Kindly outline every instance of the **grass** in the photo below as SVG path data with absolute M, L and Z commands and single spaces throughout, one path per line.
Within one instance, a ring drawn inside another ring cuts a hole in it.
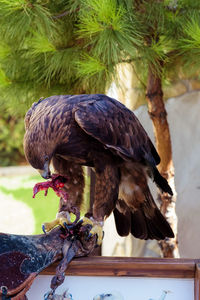
M 33 200 L 32 196 L 33 192 L 32 191 L 34 184 L 38 183 L 43 181 L 41 177 L 36 175 L 37 176 L 27 176 L 5 177 L 0 181 L 0 190 L 3 194 L 10 195 L 17 201 L 24 202 L 27 206 L 31 208 L 35 221 L 35 229 L 34 234 L 38 234 L 42 233 L 42 223 L 50 221 L 54 219 L 58 210 L 59 199 L 56 195 L 52 189 L 49 189 L 48 194 L 45 198 L 44 191 L 39 192 Z M 89 194 L 89 179 L 86 175 L 86 187 L 84 195 L 84 202 L 88 204 Z
M 41 176 L 31 176 L 27 177 L 21 176 L 19 180 L 15 180 L 19 182 L 15 188 L 9 188 L 10 177 L 4 178 L 4 183 L 6 178 L 7 182 L 8 180 L 8 185 L 0 185 L 0 191 L 7 195 L 11 195 L 16 201 L 20 201 L 26 203 L 26 205 L 30 207 L 34 216 L 35 222 L 35 229 L 34 234 L 38 234 L 42 232 L 41 226 L 45 221 L 49 221 L 54 219 L 58 208 L 59 199 L 52 190 L 49 190 L 48 195 L 44 198 L 44 192 L 41 192 L 36 195 L 35 199 L 32 198 L 32 190 L 31 183 L 33 187 L 35 183 L 41 181 Z M 27 185 L 28 182 L 28 187 Z

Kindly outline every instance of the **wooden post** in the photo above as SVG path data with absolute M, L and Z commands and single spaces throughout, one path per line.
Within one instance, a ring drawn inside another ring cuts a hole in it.
M 195 272 L 194 287 L 194 300 L 200 300 L 200 264 L 198 263 L 196 263 L 195 268 Z

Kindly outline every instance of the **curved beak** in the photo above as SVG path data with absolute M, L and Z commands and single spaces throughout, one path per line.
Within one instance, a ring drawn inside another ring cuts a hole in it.
M 49 161 L 46 161 L 44 165 L 44 166 L 43 170 L 38 170 L 41 176 L 45 179 L 47 179 L 51 178 L 51 173 L 49 167 Z

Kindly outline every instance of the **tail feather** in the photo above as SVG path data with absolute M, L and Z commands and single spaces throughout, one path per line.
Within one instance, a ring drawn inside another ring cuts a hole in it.
M 148 214 L 143 210 L 141 209 L 134 212 L 127 213 L 126 215 L 120 212 L 115 207 L 114 211 L 115 222 L 117 231 L 120 236 L 127 236 L 130 232 L 136 238 L 147 240 L 148 239 L 164 240 L 166 237 L 173 238 L 174 234 L 169 224 L 161 213 L 158 208 L 154 208 L 154 212 L 152 217 L 145 216 Z
M 159 211 L 160 210 L 156 209 L 157 211 L 154 217 L 152 218 L 147 218 L 143 212 L 142 211 L 138 211 L 132 214 L 131 223 L 131 232 L 134 237 L 147 240 L 148 239 L 164 240 L 166 237 L 173 238 L 174 234 L 169 224 L 168 223 Z
M 174 234 L 169 224 L 165 218 L 159 210 L 157 207 L 155 210 L 155 215 L 153 219 L 152 220 L 153 224 L 157 229 L 158 231 L 162 233 L 164 237 L 173 238 L 174 236 Z
M 134 237 L 142 239 L 151 239 L 162 240 L 166 238 L 166 237 L 170 238 L 174 238 L 174 234 L 169 224 L 164 217 L 157 208 L 156 208 L 154 212 L 154 216 L 152 218 L 146 217 L 144 211 L 140 210 L 133 213 L 132 212 L 131 221 L 131 232 Z
M 171 188 L 168 183 L 166 179 L 161 175 L 156 167 L 153 167 L 153 179 L 156 184 L 163 192 L 167 192 L 168 193 L 172 196 L 173 196 L 173 193 Z
M 126 236 L 130 233 L 131 221 L 131 216 L 130 211 L 128 211 L 124 214 L 120 212 L 116 207 L 113 212 L 114 214 L 115 222 L 117 231 L 120 236 Z
M 158 208 L 153 198 L 149 189 L 147 188 L 145 192 L 145 202 L 141 206 L 141 210 L 142 210 L 145 217 L 146 222 L 148 230 L 149 236 L 148 238 L 151 239 L 162 240 L 166 238 L 166 237 L 170 238 L 174 238 L 174 234 L 169 224 Z
M 141 239 L 148 239 L 148 229 L 145 218 L 144 213 L 143 215 L 142 211 L 138 210 L 131 214 L 131 234 L 135 237 Z
M 163 240 L 167 237 L 169 238 L 173 238 L 174 234 L 169 224 L 156 205 L 151 194 L 147 186 L 145 193 L 145 200 L 137 209 L 133 209 L 126 205 L 125 200 L 118 200 L 117 206 L 114 210 L 114 214 L 116 226 L 117 231 L 120 236 L 127 236 L 131 232 L 132 235 L 137 238 L 146 240 L 149 239 Z

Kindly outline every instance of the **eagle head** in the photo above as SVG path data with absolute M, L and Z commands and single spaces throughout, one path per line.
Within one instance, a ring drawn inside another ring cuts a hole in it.
M 50 159 L 48 155 L 45 155 L 44 160 L 43 167 L 42 169 L 38 169 L 38 170 L 40 174 L 44 179 L 48 179 L 51 178 L 51 174 L 49 166 L 50 162 Z
M 50 163 L 54 153 L 55 145 L 52 141 L 48 141 L 43 138 L 39 135 L 38 134 L 36 139 L 32 134 L 28 135 L 27 131 L 24 137 L 24 150 L 25 156 L 27 160 L 32 166 L 33 167 L 38 170 L 38 171 L 43 178 L 47 179 L 51 178 L 50 165 Z

